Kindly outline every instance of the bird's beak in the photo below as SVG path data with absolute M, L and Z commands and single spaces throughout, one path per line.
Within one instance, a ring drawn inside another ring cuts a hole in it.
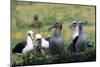
M 37 42 L 39 40 L 37 39 L 36 38 L 34 42 Z
M 53 26 L 52 26 L 47 30 L 49 31 L 55 27 Z

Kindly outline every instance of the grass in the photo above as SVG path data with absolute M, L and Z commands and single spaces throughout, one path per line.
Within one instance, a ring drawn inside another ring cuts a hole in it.
M 61 63 L 67 63 L 78 62 L 91 61 L 95 61 L 96 59 L 96 51 L 95 32 L 96 34 L 95 27 L 95 11 L 95 7 L 93 6 L 84 6 L 78 5 L 80 6 L 74 5 L 53 4 L 39 3 L 34 3 L 20 2 L 16 2 L 16 4 L 15 8 L 12 8 L 12 41 L 11 45 L 13 49 L 16 45 L 18 43 L 26 39 L 27 36 L 26 33 L 28 30 L 32 30 L 34 35 L 37 33 L 39 33 L 44 37 L 48 36 L 52 36 L 52 32 L 48 32 L 48 27 L 49 29 L 50 25 L 56 21 L 58 21 L 63 24 L 62 35 L 63 39 L 64 37 L 65 45 L 65 52 L 63 56 L 56 55 L 54 56 L 48 54 L 45 56 L 40 56 L 34 55 L 32 52 L 31 55 L 32 57 L 29 59 L 27 59 L 23 60 L 22 57 L 20 57 L 14 54 L 12 54 L 12 64 L 15 65 L 30 65 L 35 64 L 33 65 L 42 64 Z M 69 54 L 67 48 L 70 44 L 72 40 L 73 31 L 69 28 L 70 25 L 73 20 L 80 20 L 84 23 L 84 27 L 85 31 L 86 32 L 88 36 L 89 44 L 93 46 L 92 48 L 88 48 L 88 50 L 87 52 L 83 52 L 78 55 L 74 54 Z M 35 14 L 37 14 L 39 16 L 39 20 L 41 21 L 43 25 L 39 28 L 33 27 L 32 25 L 33 19 L 32 19 Z

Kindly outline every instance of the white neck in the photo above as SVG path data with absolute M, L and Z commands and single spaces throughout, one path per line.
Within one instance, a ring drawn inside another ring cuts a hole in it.
M 32 40 L 30 36 L 27 36 L 27 46 L 33 46 L 33 44 Z
M 79 28 L 78 24 L 75 28 L 74 35 L 73 34 L 73 39 L 77 36 L 79 35 Z

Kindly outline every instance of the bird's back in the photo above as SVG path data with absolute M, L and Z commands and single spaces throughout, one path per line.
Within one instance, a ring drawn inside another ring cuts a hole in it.
M 14 47 L 12 52 L 17 53 L 21 53 L 23 49 L 23 47 L 24 49 L 27 44 L 27 43 L 28 42 L 24 41 L 19 43 L 15 46 L 15 49 Z

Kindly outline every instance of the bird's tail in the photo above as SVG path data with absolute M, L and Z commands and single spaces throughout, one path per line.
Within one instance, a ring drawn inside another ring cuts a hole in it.
M 87 47 L 88 46 L 89 47 L 93 47 L 93 45 L 90 45 L 88 41 Z
M 93 45 L 88 44 L 88 47 L 93 47 Z
M 12 52 L 12 53 L 16 53 L 16 51 L 13 47 Z

